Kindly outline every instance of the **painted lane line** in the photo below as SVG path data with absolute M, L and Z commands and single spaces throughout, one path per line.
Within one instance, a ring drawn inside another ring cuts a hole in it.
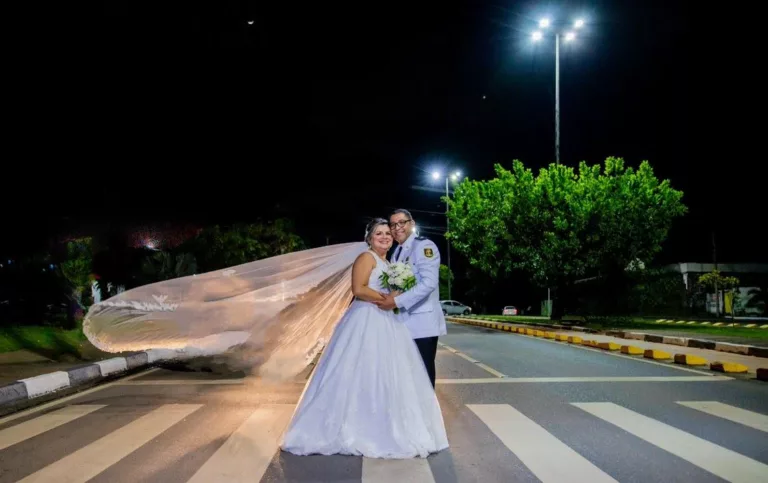
M 57 399 L 52 401 L 5 417 L 0 420 L 0 425 L 2 425 L 13 420 L 27 416 L 67 402 L 113 386 L 119 382 L 123 382 L 127 381 L 148 375 L 159 370 L 158 368 L 151 368 L 151 369 L 126 377 L 117 381 L 110 382 L 106 384 L 100 385 L 72 395 Z
M 207 483 L 211 482 L 234 483 L 260 481 L 278 449 L 280 438 L 288 423 L 293 413 L 295 405 L 291 404 L 262 405 L 252 413 L 242 424 L 187 482 L 190 483 Z
M 395 460 L 390 460 L 375 458 L 363 458 L 362 473 L 362 483 L 389 483 L 393 482 L 404 483 L 434 483 L 435 481 L 427 459 L 423 458 L 418 458 Z
M 454 354 L 472 363 L 497 377 L 502 378 L 508 377 L 506 375 L 475 359 L 470 356 L 459 351 L 449 346 L 439 343 L 440 345 Z
M 763 414 L 739 408 L 715 401 L 677 401 L 678 404 L 718 417 L 732 421 L 764 432 L 768 432 L 768 415 Z
M 617 481 L 611 477 L 539 425 L 508 404 L 468 404 L 467 407 L 475 413 L 480 419 L 501 441 L 507 448 L 515 454 L 536 477 L 544 483 L 579 482 L 599 483 Z
M 436 384 L 482 384 L 493 383 L 497 384 L 518 383 L 588 383 L 592 382 L 596 383 L 615 382 L 709 382 L 730 381 L 734 379 L 724 376 L 635 376 L 606 376 L 604 377 L 544 377 L 514 378 L 510 377 L 500 378 L 447 379 L 437 379 Z
M 21 480 L 19 482 L 85 483 L 127 456 L 200 408 L 202 404 L 171 404 L 162 406 L 70 454 Z
M 107 405 L 75 405 L 62 408 L 52 412 L 24 422 L 8 428 L 0 430 L 0 450 L 1 450 L 58 427 L 105 407 Z
M 768 471 L 768 465 L 747 457 L 671 426 L 609 402 L 600 402 L 596 403 L 571 403 L 583 410 L 626 431 L 631 434 L 695 465 L 721 478 L 734 483 L 764 481 Z

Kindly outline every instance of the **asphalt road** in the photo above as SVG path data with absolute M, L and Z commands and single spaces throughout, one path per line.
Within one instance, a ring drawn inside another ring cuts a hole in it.
M 342 456 L 299 457 L 277 451 L 277 442 L 303 389 L 301 382 L 276 385 L 227 375 L 158 369 L 127 378 L 0 420 L 0 483 L 13 481 L 98 482 L 217 482 L 222 481 L 301 482 L 569 482 L 649 482 L 768 481 L 768 384 L 728 378 L 497 331 L 451 324 L 438 353 L 438 394 L 452 447 L 425 460 L 384 461 Z

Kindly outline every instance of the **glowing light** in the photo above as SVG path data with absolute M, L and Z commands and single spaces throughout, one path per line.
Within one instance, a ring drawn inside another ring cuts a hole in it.
M 567 34 L 566 32 L 565 39 L 567 41 L 572 41 L 576 38 L 576 34 L 573 32 L 568 32 Z
M 577 19 L 574 23 L 574 27 L 578 29 L 583 27 L 585 22 L 584 21 L 583 19 Z
M 247 22 L 249 26 L 250 25 L 253 25 L 254 23 L 254 21 L 252 20 Z
M 538 31 L 534 32 L 533 31 L 532 38 L 534 41 L 538 41 L 542 39 L 543 35 L 542 32 Z
M 539 22 L 539 27 L 542 28 L 546 28 L 550 26 L 550 22 L 551 23 L 549 18 L 542 18 Z
M 461 171 L 456 171 L 454 175 L 454 176 L 458 178 L 461 177 L 462 173 Z
M 435 171 L 432 173 L 432 177 L 434 180 L 438 180 L 441 176 L 441 175 L 439 171 Z

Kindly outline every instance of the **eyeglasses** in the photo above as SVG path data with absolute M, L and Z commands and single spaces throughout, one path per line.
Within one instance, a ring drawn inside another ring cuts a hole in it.
M 406 220 L 402 220 L 398 222 L 394 222 L 389 225 L 391 229 L 400 228 L 402 228 L 412 221 L 413 220 L 410 219 Z

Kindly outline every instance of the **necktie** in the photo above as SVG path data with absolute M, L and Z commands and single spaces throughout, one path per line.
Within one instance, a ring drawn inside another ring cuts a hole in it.
M 397 262 L 399 261 L 399 257 L 401 252 L 402 246 L 398 246 L 396 250 L 395 257 L 395 262 Z

